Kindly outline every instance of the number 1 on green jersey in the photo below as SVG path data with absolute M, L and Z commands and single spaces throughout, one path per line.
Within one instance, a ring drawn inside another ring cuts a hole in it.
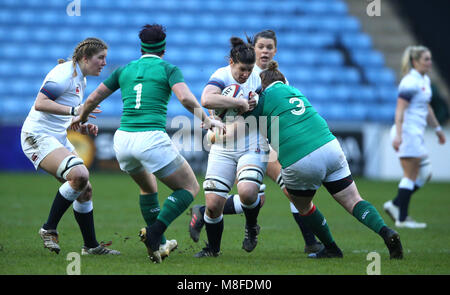
M 139 109 L 141 105 L 141 101 L 142 87 L 142 83 L 140 83 L 136 85 L 133 89 L 134 90 L 137 92 L 136 95 L 136 104 L 135 109 Z

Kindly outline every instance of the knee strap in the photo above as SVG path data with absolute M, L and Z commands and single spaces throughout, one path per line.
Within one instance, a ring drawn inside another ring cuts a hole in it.
M 432 166 L 430 161 L 428 157 L 426 158 L 424 158 L 421 160 L 419 173 L 416 179 L 415 184 L 416 186 L 421 187 L 431 179 L 432 173 Z
M 231 189 L 224 181 L 217 178 L 211 178 L 206 178 L 204 182 L 203 181 L 203 186 L 205 193 L 205 194 L 212 193 L 213 193 L 222 197 L 227 198 L 228 193 L 232 190 Z
M 245 182 L 252 182 L 258 185 L 259 186 L 261 186 L 264 176 L 264 174 L 263 170 L 257 167 L 246 167 L 242 169 L 238 172 L 237 180 L 238 178 L 238 183 Z
M 69 173 L 74 167 L 79 165 L 83 165 L 84 163 L 82 159 L 76 156 L 72 155 L 66 157 L 60 164 L 57 170 L 56 175 L 58 177 L 67 180 L 66 178 Z

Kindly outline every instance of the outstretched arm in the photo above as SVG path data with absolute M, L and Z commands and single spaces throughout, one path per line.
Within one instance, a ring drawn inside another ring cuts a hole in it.
M 186 83 L 182 82 L 173 85 L 172 89 L 179 100 L 185 108 L 201 120 L 206 129 L 213 127 L 218 127 L 222 129 L 224 128 L 223 123 L 217 120 L 209 118 L 207 114 L 203 110 L 201 106 L 198 102 L 196 98 L 192 93 Z
M 72 121 L 71 128 L 78 131 L 80 123 L 85 123 L 88 119 L 90 113 L 94 112 L 101 101 L 105 99 L 114 92 L 111 90 L 102 83 L 88 96 L 85 102 L 82 106 L 79 111 L 79 115 Z

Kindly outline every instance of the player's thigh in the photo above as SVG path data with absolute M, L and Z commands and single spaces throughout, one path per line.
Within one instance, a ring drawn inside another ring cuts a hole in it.
M 281 165 L 278 160 L 274 160 L 276 161 L 269 161 L 267 164 L 266 175 L 271 179 L 276 182 L 277 182 L 278 176 L 280 175 L 281 171 Z
M 180 156 L 182 161 L 176 170 L 172 173 L 166 176 L 158 178 L 166 185 L 173 190 L 182 189 L 189 191 L 195 197 L 198 193 L 199 189 L 199 185 L 194 173 L 191 167 L 185 159 Z M 178 160 L 173 160 L 176 161 Z

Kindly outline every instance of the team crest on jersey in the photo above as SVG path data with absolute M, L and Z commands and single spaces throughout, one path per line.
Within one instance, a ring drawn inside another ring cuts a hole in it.
M 38 157 L 34 152 L 33 155 L 32 154 L 31 158 L 34 163 L 38 158 Z
M 78 86 L 76 88 L 76 94 L 79 94 L 80 90 Z

